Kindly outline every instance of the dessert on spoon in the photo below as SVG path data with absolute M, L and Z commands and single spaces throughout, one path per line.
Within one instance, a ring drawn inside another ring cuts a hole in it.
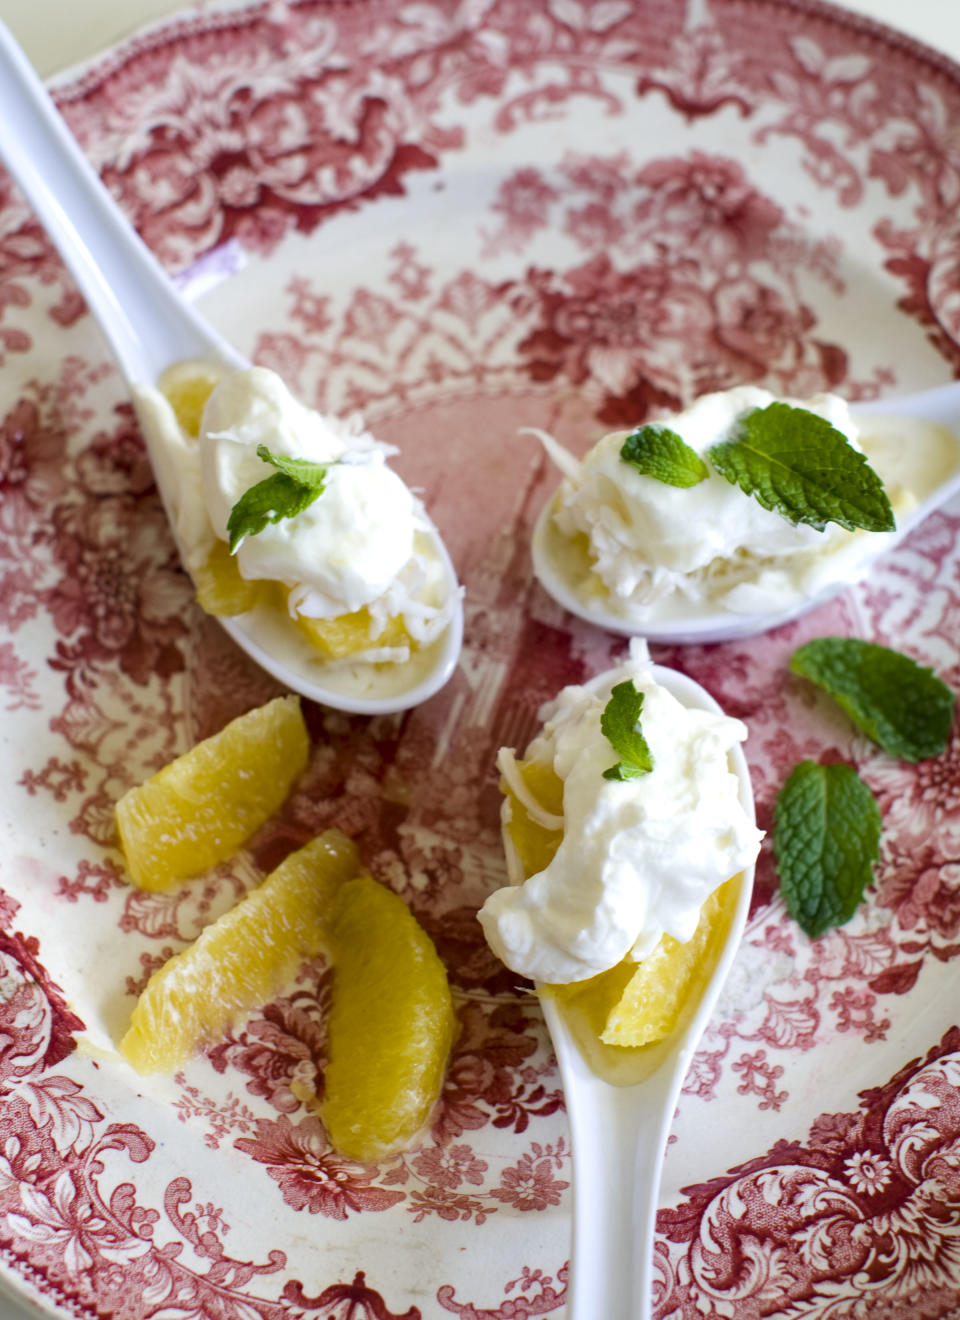
M 479 916 L 489 943 L 510 969 L 535 979 L 562 1076 L 573 1146 L 573 1244 L 568 1296 L 569 1320 L 643 1320 L 651 1314 L 653 1235 L 663 1155 L 681 1084 L 734 958 L 746 919 L 759 840 L 747 765 L 739 744 L 747 732 L 741 721 L 726 717 L 704 689 L 682 674 L 650 663 L 644 643 L 636 640 L 625 663 L 582 686 L 567 688 L 543 710 L 544 726 L 520 760 L 507 748 L 498 757 L 504 792 L 502 827 L 510 884 L 489 896 Z
M 838 395 L 824 394 L 808 400 L 781 400 L 755 386 L 704 395 L 682 413 L 603 438 L 579 461 L 548 436 L 537 432 L 564 479 L 540 515 L 533 536 L 533 567 L 543 587 L 570 612 L 608 629 L 658 642 L 719 642 L 762 632 L 803 614 L 865 576 L 875 561 L 960 488 L 960 386 L 948 386 L 911 397 L 851 408 Z
M 203 360 L 179 363 L 163 372 L 156 386 L 134 384 L 132 393 L 183 562 L 195 582 L 199 604 L 208 612 L 239 626 L 293 673 L 313 673 L 324 686 L 326 704 L 364 711 L 398 709 L 417 702 L 448 668 L 452 641 L 460 642 L 460 592 L 438 535 L 419 501 L 386 462 L 395 451 L 366 432 L 359 421 L 319 415 L 296 400 L 276 372 L 258 366 L 227 372 Z
M 296 401 L 276 374 L 251 365 L 180 297 L 158 264 L 128 224 L 75 142 L 22 51 L 0 23 L 0 156 L 48 232 L 98 320 L 129 385 L 181 560 L 198 587 L 198 598 L 246 652 L 287 687 L 343 711 L 372 715 L 407 709 L 427 699 L 451 677 L 459 658 L 463 628 L 462 591 L 441 536 L 417 498 L 385 462 L 394 451 L 351 421 L 322 416 Z

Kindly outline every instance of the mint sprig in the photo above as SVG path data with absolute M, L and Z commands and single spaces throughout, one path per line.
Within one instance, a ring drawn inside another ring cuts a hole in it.
M 700 483 L 709 475 L 709 469 L 699 454 L 676 432 L 661 424 L 646 424 L 635 429 L 626 438 L 620 450 L 620 457 L 643 474 L 675 487 L 688 488 Z
M 627 781 L 635 779 L 653 769 L 653 762 L 649 747 L 639 727 L 639 721 L 644 699 L 643 694 L 637 691 L 632 679 L 628 679 L 612 687 L 611 695 L 601 715 L 601 731 L 621 760 L 603 772 L 603 777 L 610 780 Z
M 230 554 L 235 553 L 244 538 L 260 533 L 268 524 L 294 517 L 310 506 L 324 492 L 328 470 L 337 462 L 318 463 L 311 460 L 275 455 L 263 444 L 258 444 L 256 453 L 266 463 L 273 465 L 278 471 L 248 489 L 232 507 L 227 524 Z
M 794 524 L 805 523 L 822 532 L 829 521 L 849 530 L 891 531 L 896 528 L 891 506 L 880 479 L 862 455 L 826 419 L 807 410 L 776 401 L 763 408 L 754 409 L 742 418 L 735 438 L 713 445 L 707 453 L 715 467 L 727 480 L 758 500 L 762 507 L 779 512 Z
M 954 693 L 929 669 L 896 650 L 855 638 L 823 637 L 812 641 L 794 651 L 789 664 L 792 671 L 818 685 L 837 701 L 858 728 L 891 755 L 915 763 L 944 752 L 952 729 L 956 699 Z
M 879 855 L 881 820 L 878 805 L 870 790 L 852 767 L 842 764 L 821 765 L 809 760 L 796 766 L 780 792 L 776 804 L 773 843 L 782 894 L 790 914 L 812 939 L 849 919 L 859 906 Z

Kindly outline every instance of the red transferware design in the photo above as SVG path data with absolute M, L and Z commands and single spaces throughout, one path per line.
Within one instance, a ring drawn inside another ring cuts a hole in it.
M 104 344 L 24 202 L 0 176 L 0 735 L 6 772 L 0 822 L 0 1250 L 6 1284 L 63 1318 L 134 1320 L 523 1320 L 564 1315 L 571 1157 L 559 1081 L 537 1004 L 486 950 L 474 912 L 503 877 L 495 749 L 528 741 L 546 697 L 615 663 L 624 641 L 569 619 L 532 581 L 529 530 L 556 477 L 523 426 L 544 427 L 581 452 L 604 431 L 748 380 L 800 396 L 831 387 L 858 401 L 942 383 L 960 369 L 960 68 L 890 32 L 811 0 L 477 0 L 302 2 L 197 12 L 147 31 L 59 86 L 58 103 L 86 151 L 164 264 L 209 283 L 219 261 L 232 273 L 201 297 L 204 313 L 246 353 L 279 371 L 310 405 L 362 412 L 377 434 L 403 448 L 397 467 L 423 493 L 468 589 L 462 665 L 446 689 L 411 714 L 367 720 L 307 707 L 315 753 L 297 792 L 239 859 L 170 896 L 132 891 L 113 835 L 112 804 L 129 785 L 276 689 L 198 609 L 176 558 L 125 392 Z M 960 687 L 960 504 L 935 514 L 853 590 L 800 621 L 748 643 L 656 650 L 744 720 L 761 826 L 790 767 L 805 757 L 854 763 L 879 799 L 885 827 L 876 883 L 853 921 L 812 945 L 785 913 L 765 846 L 748 932 L 720 1007 L 688 1074 L 665 1170 L 658 1238 L 657 1319 L 940 1320 L 960 1309 L 960 1036 L 955 1026 L 960 940 L 960 742 L 919 767 L 891 761 L 786 667 L 793 648 L 818 634 L 853 634 L 902 648 Z M 148 975 L 297 844 L 331 824 L 355 837 L 372 871 L 407 899 L 450 967 L 462 1029 L 433 1125 L 410 1150 L 368 1166 L 336 1156 L 296 1095 L 322 1085 L 328 972 L 320 962 L 175 1078 L 138 1078 L 113 1051 Z

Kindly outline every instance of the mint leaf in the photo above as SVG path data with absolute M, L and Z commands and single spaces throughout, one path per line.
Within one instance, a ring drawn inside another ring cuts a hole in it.
M 603 772 L 603 778 L 622 781 L 633 780 L 650 771 L 653 767 L 652 755 L 638 725 L 644 699 L 643 694 L 636 691 L 633 680 L 629 679 L 614 686 L 607 704 L 601 716 L 601 730 L 621 760 Z
M 310 506 L 324 490 L 328 470 L 337 460 L 325 463 L 273 454 L 265 445 L 259 444 L 256 452 L 264 462 L 272 464 L 278 471 L 248 489 L 232 507 L 227 524 L 230 554 L 234 554 L 245 536 L 258 534 L 269 524 L 296 516 Z
M 896 650 L 852 638 L 830 637 L 816 639 L 795 650 L 789 664 L 792 671 L 818 685 L 837 701 L 859 728 L 891 755 L 914 763 L 941 754 L 946 748 L 954 718 L 955 694 L 928 668 Z
M 264 461 L 269 463 L 299 482 L 321 493 L 325 487 L 328 470 L 337 460 L 320 463 L 312 460 L 273 454 L 264 444 L 258 444 L 256 453 Z
M 679 434 L 663 425 L 649 424 L 637 428 L 627 436 L 620 451 L 620 457 L 643 474 L 675 487 L 686 488 L 696 485 L 709 475 L 709 469 L 699 454 L 686 443 Z
M 865 458 L 826 419 L 807 410 L 776 401 L 766 407 L 752 410 L 742 419 L 736 438 L 713 445 L 707 453 L 716 468 L 728 481 L 756 498 L 763 507 L 779 512 L 794 524 L 807 523 L 821 532 L 831 520 L 848 530 L 893 531 L 896 523 L 882 483 Z
M 231 509 L 227 525 L 230 553 L 234 554 L 245 536 L 259 534 L 267 525 L 295 516 L 311 505 L 321 492 L 281 472 L 277 472 L 246 491 Z
M 806 760 L 795 767 L 777 798 L 773 843 L 782 894 L 791 915 L 811 938 L 847 921 L 858 907 L 878 856 L 881 827 L 880 812 L 872 793 L 852 768 L 842 764 L 822 765 Z

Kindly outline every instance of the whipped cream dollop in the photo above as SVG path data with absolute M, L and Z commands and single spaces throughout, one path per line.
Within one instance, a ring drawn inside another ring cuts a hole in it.
M 280 581 L 297 586 L 297 612 L 314 617 L 331 617 L 360 609 L 382 596 L 412 555 L 417 512 L 414 498 L 400 477 L 386 465 L 386 458 L 395 451 L 363 431 L 354 431 L 338 419 L 327 417 L 300 404 L 275 372 L 257 367 L 231 373 L 215 388 L 204 408 L 200 439 L 201 476 L 205 502 L 215 536 L 227 541 L 230 511 L 245 492 L 276 472 L 256 454 L 259 444 L 280 456 L 327 464 L 324 493 L 300 514 L 269 524 L 255 535 L 245 537 L 236 553 L 240 574 L 246 578 Z
M 748 735 L 741 720 L 684 705 L 655 680 L 644 642 L 633 642 L 628 661 L 582 686 L 569 686 L 542 709 L 544 728 L 525 751 L 525 760 L 550 765 L 563 783 L 563 819 L 542 821 L 562 828 L 564 837 L 546 869 L 525 879 L 508 846 L 509 885 L 491 894 L 478 914 L 490 947 L 514 971 L 538 981 L 561 984 L 585 979 L 617 964 L 628 954 L 639 960 L 649 954 L 666 932 L 682 942 L 692 938 L 704 900 L 721 884 L 755 861 L 762 836 L 740 799 L 739 781 L 730 764 L 729 750 Z M 652 771 L 624 782 L 603 778 L 617 757 L 601 730 L 601 715 L 615 685 L 631 678 L 643 698 L 640 726 L 653 758 Z M 520 799 L 528 798 L 511 752 L 505 749 L 497 764 Z
M 200 569 L 217 539 L 227 542 L 230 512 L 248 490 L 276 474 L 277 469 L 256 453 L 262 444 L 274 455 L 326 465 L 324 490 L 307 508 L 244 537 L 235 553 L 241 577 L 284 584 L 290 615 L 316 619 L 334 618 L 368 608 L 371 618 L 371 649 L 352 661 L 406 661 L 408 647 L 377 648 L 376 639 L 390 617 L 401 616 L 409 635 L 417 644 L 431 644 L 449 623 L 457 600 L 448 587 L 436 545 L 436 535 L 418 499 L 386 462 L 396 449 L 375 439 L 358 420 L 323 415 L 298 401 L 278 374 L 260 366 L 223 373 L 206 401 L 197 436 L 186 434 L 162 388 L 139 387 L 136 392 L 137 410 L 151 443 L 151 455 L 187 569 Z M 211 370 L 203 364 L 184 363 L 173 369 L 181 378 Z
M 689 488 L 677 488 L 642 473 L 619 456 L 628 431 L 609 433 L 579 462 L 546 436 L 540 438 L 565 475 L 552 512 L 555 526 L 565 538 L 585 537 L 591 572 L 624 617 L 642 619 L 651 606 L 669 596 L 716 605 L 743 614 L 772 610 L 799 598 L 813 598 L 833 583 L 855 581 L 891 533 L 848 531 L 830 522 L 822 532 L 806 524 L 796 525 L 731 484 L 710 465 L 707 479 Z M 685 412 L 660 418 L 700 455 L 733 435 L 742 416 L 777 401 L 773 394 L 759 387 L 745 386 L 701 396 Z M 858 450 L 858 431 L 845 400 L 835 394 L 821 394 L 807 400 L 780 400 L 821 415 Z M 886 489 L 896 514 L 912 508 L 917 501 L 908 489 Z

